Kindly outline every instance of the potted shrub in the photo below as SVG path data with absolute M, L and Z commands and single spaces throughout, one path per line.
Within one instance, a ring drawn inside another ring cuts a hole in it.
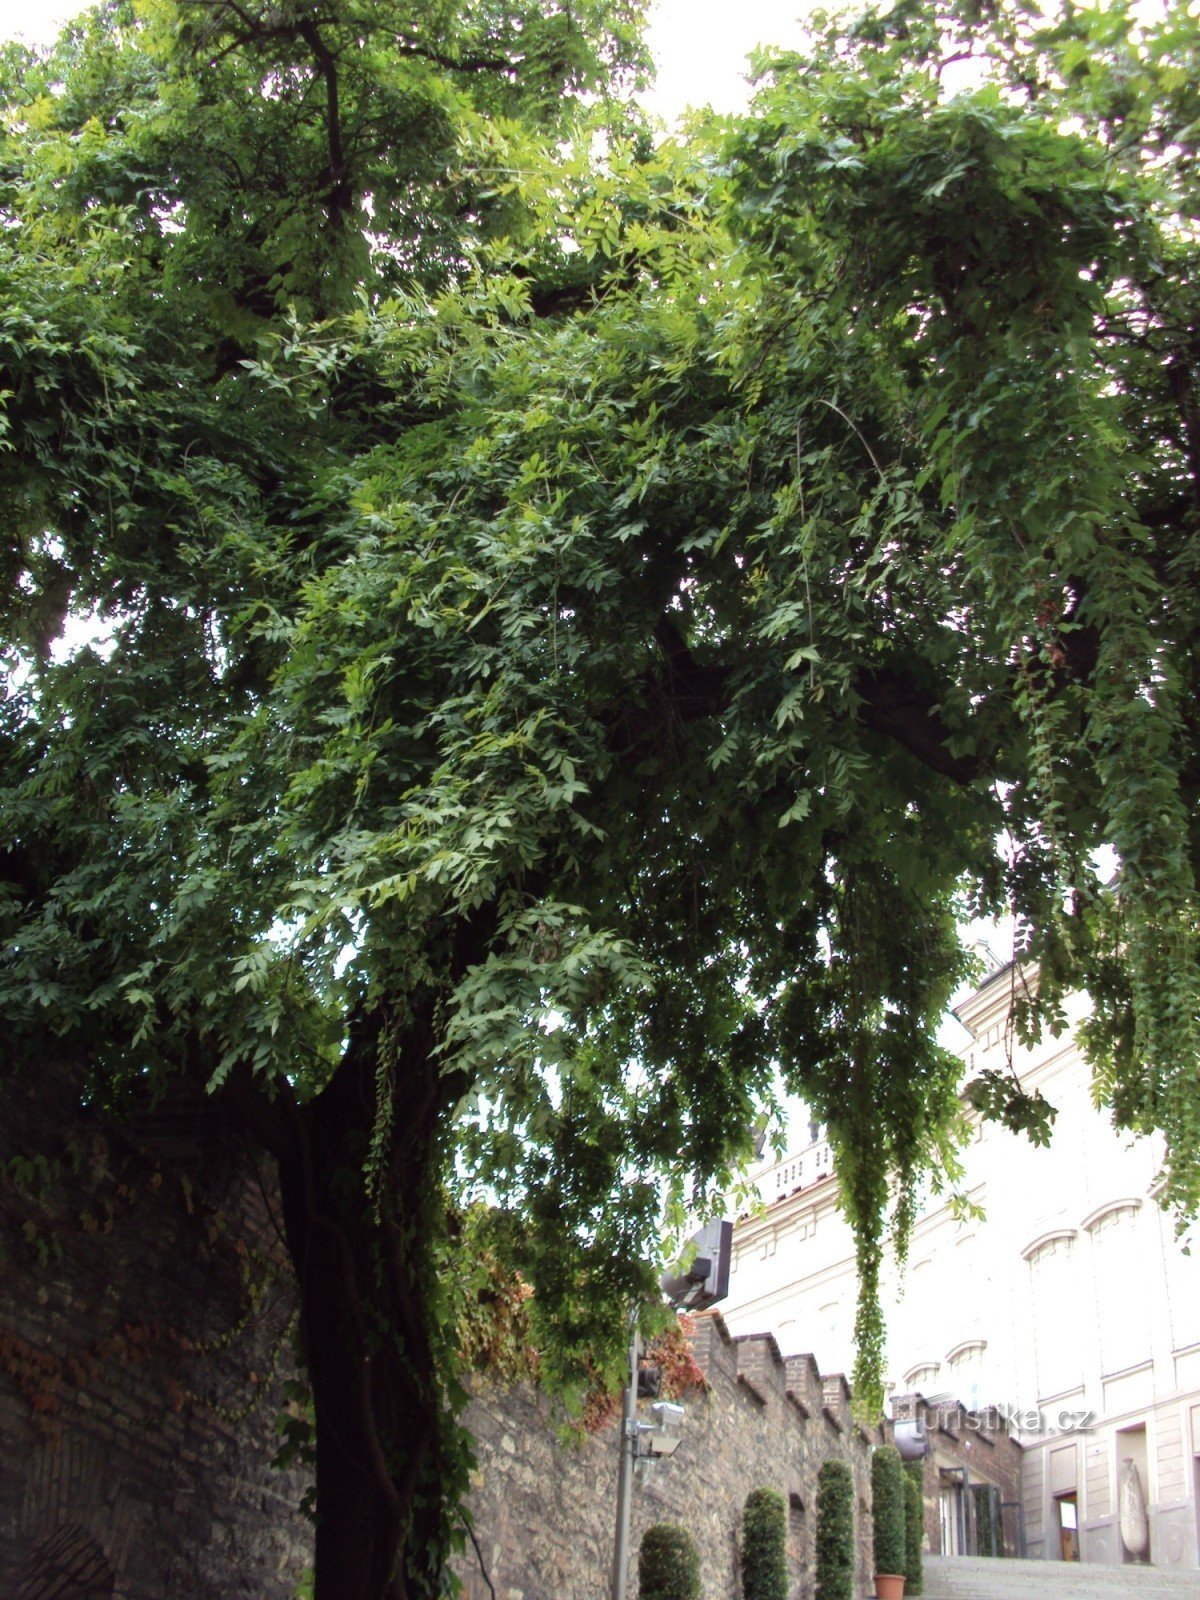
M 701 1590 L 699 1556 L 694 1542 L 686 1530 L 678 1525 L 661 1523 L 647 1529 L 640 1544 L 638 1568 L 639 1586 L 639 1600 L 699 1600 Z
M 905 1568 L 906 1579 L 905 1598 L 923 1595 L 923 1573 L 922 1554 L 924 1534 L 924 1494 L 923 1490 L 924 1464 L 921 1460 L 905 1464 L 906 1521 Z
M 894 1446 L 885 1444 L 878 1447 L 872 1457 L 872 1494 L 873 1544 L 876 1573 L 875 1580 L 877 1600 L 902 1600 L 905 1582 L 906 1524 L 905 1479 L 902 1461 Z
M 831 1459 L 824 1462 L 819 1471 L 816 1501 L 816 1581 L 815 1600 L 853 1600 L 855 1561 L 853 1502 L 854 1490 L 851 1470 L 843 1460 Z
M 787 1600 L 786 1507 L 782 1494 L 768 1488 L 756 1488 L 747 1498 L 744 1509 L 741 1570 L 744 1600 Z

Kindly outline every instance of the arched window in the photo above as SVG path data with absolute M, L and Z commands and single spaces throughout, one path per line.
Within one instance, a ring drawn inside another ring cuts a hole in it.
M 1075 1230 L 1059 1230 L 1036 1240 L 1022 1252 L 1029 1264 L 1039 1398 L 1046 1398 L 1076 1389 L 1083 1380 L 1084 1362 L 1078 1347 L 1078 1327 L 1091 1323 L 1090 1310 L 1081 1314 Z
M 1119 1372 L 1149 1358 L 1151 1352 L 1145 1253 L 1139 1243 L 1139 1199 L 1113 1201 L 1090 1216 L 1084 1225 L 1090 1239 L 1095 1288 L 1102 1371 L 1106 1374 Z
M 978 1411 L 983 1403 L 982 1386 L 984 1375 L 984 1353 L 986 1349 L 986 1341 L 977 1339 L 964 1342 L 948 1353 L 946 1360 L 949 1376 L 948 1386 L 967 1410 Z
M 1174 1231 L 1173 1219 L 1156 1206 L 1160 1252 L 1163 1262 L 1172 1346 L 1176 1351 L 1200 1343 L 1200 1227 L 1194 1225 L 1185 1233 L 1177 1238 Z
M 928 1361 L 911 1368 L 904 1376 L 904 1385 L 912 1393 L 930 1394 L 934 1392 L 937 1384 L 940 1367 L 936 1361 Z

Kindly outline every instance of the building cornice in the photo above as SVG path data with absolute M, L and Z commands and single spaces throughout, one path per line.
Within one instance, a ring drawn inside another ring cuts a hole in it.
M 814 1181 L 804 1188 L 765 1202 L 764 1208 L 738 1220 L 736 1226 L 741 1241 L 748 1241 L 775 1229 L 785 1220 L 792 1221 L 797 1214 L 809 1209 L 815 1212 L 822 1208 L 835 1209 L 837 1187 L 832 1172 Z
M 952 1009 L 952 1014 L 971 1035 L 975 1036 L 1010 1009 L 1014 987 L 1021 982 L 1019 974 L 1015 974 L 1016 962 L 1009 961 L 985 978 L 978 988 Z M 1024 985 L 1031 987 L 1035 977 L 1035 969 L 1026 968 Z

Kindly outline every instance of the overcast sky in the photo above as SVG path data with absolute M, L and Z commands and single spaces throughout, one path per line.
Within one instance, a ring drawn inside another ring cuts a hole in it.
M 719 111 L 733 111 L 745 104 L 748 94 L 746 57 L 755 47 L 765 44 L 795 47 L 802 39 L 798 18 L 813 7 L 814 0 L 657 0 L 650 9 L 649 45 L 659 68 L 654 100 L 655 108 L 668 122 L 691 105 L 710 104 Z
M 801 36 L 796 17 L 811 6 L 813 0 L 654 0 L 650 12 L 649 43 L 658 65 L 658 82 L 652 100 L 655 111 L 669 122 L 690 105 L 712 104 L 719 111 L 735 110 L 746 101 L 746 57 L 757 44 L 795 45 Z M 70 0 L 0 0 L 0 37 L 21 36 L 32 42 L 51 38 L 61 22 L 82 7 Z

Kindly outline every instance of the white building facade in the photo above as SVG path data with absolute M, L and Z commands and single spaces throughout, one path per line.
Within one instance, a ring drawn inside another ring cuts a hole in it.
M 1016 971 L 1007 966 L 955 1010 L 970 1039 L 963 1049 L 964 1078 L 1010 1063 L 1027 1092 L 1039 1088 L 1058 1111 L 1050 1147 L 1040 1147 L 996 1124 L 975 1121 L 959 1192 L 984 1215 L 961 1217 L 945 1196 L 932 1196 L 916 1223 L 904 1274 L 891 1269 L 883 1293 L 889 1321 L 888 1378 L 894 1393 L 957 1398 L 971 1410 L 1000 1407 L 1024 1447 L 1021 1501 L 1025 1553 L 1032 1557 L 1108 1562 L 1143 1560 L 1162 1567 L 1200 1567 L 1200 1244 L 1192 1257 L 1157 1204 L 1155 1143 L 1117 1133 L 1091 1100 L 1089 1071 L 1070 1033 L 1025 1049 L 1011 1036 L 1010 1019 Z M 824 1372 L 851 1368 L 856 1287 L 851 1235 L 838 1207 L 830 1147 L 818 1137 L 757 1176 L 765 1210 L 737 1225 L 726 1321 L 733 1333 L 772 1332 L 785 1354 L 811 1352 Z

